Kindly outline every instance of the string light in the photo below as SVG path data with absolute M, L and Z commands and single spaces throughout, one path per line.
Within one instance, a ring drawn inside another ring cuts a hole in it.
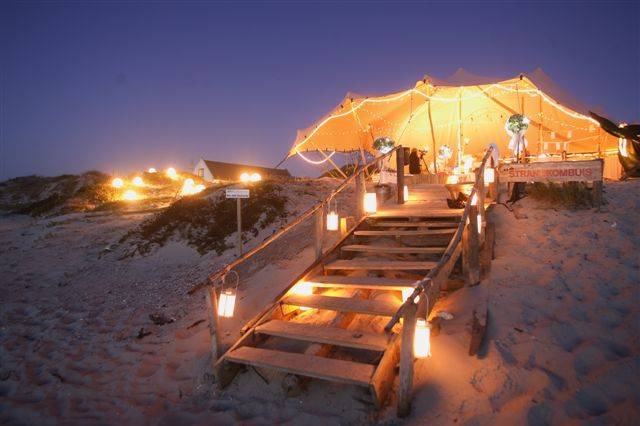
M 118 178 L 114 178 L 111 183 L 112 187 L 116 188 L 120 188 L 123 187 L 124 183 L 123 179 L 116 177 Z
M 358 103 L 352 102 L 350 109 L 343 112 L 331 115 L 327 117 L 321 122 L 298 144 L 294 148 L 297 154 L 300 154 L 299 147 L 308 142 L 327 122 L 353 113 L 368 104 L 385 103 L 397 101 L 409 95 L 415 94 L 432 101 L 447 102 L 460 102 L 484 96 L 490 91 L 496 88 L 505 91 L 513 93 L 529 95 L 531 97 L 540 96 L 542 100 L 564 113 L 574 118 L 588 121 L 595 126 L 599 126 L 598 122 L 592 118 L 570 110 L 564 107 L 538 89 L 529 89 L 516 87 L 515 89 L 499 83 L 495 83 L 484 88 L 480 89 L 478 93 L 466 96 L 461 96 L 465 89 L 461 86 L 459 96 L 445 97 L 431 96 L 418 89 L 413 88 L 397 94 L 382 98 L 367 98 L 362 100 Z M 327 159 L 320 162 L 314 162 L 306 158 L 304 159 L 313 164 L 321 164 L 329 160 Z M 427 88 L 432 85 L 426 84 Z

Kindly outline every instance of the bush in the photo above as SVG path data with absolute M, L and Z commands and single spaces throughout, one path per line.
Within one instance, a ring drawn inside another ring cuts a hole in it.
M 202 194 L 184 197 L 122 237 L 120 243 L 133 239 L 137 251 L 141 254 L 149 253 L 156 246 L 162 247 L 173 235 L 180 235 L 202 255 L 212 250 L 219 254 L 234 246 L 227 245 L 226 239 L 236 231 L 236 200 L 224 198 L 224 192 L 208 198 Z M 255 236 L 279 217 L 286 217 L 286 197 L 280 194 L 280 187 L 268 181 L 251 187 L 251 198 L 242 200 L 242 222 L 243 239 L 248 232 Z
M 593 191 L 585 187 L 585 185 L 579 182 L 569 182 L 560 184 L 536 182 L 527 187 L 527 194 L 533 198 L 543 203 L 548 207 L 564 207 L 570 209 L 586 209 L 594 206 Z

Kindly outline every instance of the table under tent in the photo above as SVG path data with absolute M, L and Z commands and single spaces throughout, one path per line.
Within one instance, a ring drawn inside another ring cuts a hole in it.
M 618 179 L 622 171 L 618 157 L 618 138 L 604 131 L 596 120 L 588 115 L 590 110 L 567 94 L 539 69 L 505 80 L 481 77 L 462 70 L 445 79 L 426 76 L 410 89 L 381 96 L 366 96 L 350 93 L 328 114 L 306 129 L 300 130 L 288 156 L 297 155 L 314 164 L 339 165 L 341 155 L 347 155 L 352 161 L 356 156 L 364 165 L 366 156 L 377 153 L 372 144 L 379 138 L 389 138 L 397 145 L 418 150 L 422 157 L 422 172 L 443 183 L 447 176 L 467 174 L 476 167 L 488 145 L 495 144 L 501 163 L 514 162 L 514 154 L 510 147 L 511 137 L 505 129 L 506 121 L 515 115 L 524 116 L 529 128 L 523 133 L 528 145 L 520 159 L 527 162 L 604 159 L 604 178 Z

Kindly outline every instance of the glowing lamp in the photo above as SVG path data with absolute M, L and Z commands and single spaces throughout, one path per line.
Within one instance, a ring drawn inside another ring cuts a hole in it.
M 476 206 L 478 202 L 477 192 L 476 194 L 475 191 L 471 199 L 471 204 L 472 206 Z
M 262 178 L 260 174 L 258 173 L 252 173 L 250 177 L 250 181 L 253 182 L 257 182 L 262 180 Z
M 623 157 L 629 157 L 629 154 L 627 148 L 627 139 L 621 138 L 619 138 L 618 141 L 618 146 L 620 154 Z
M 485 185 L 487 185 L 495 182 L 495 168 L 485 167 L 484 172 L 484 181 Z
M 416 322 L 414 338 L 414 356 L 417 358 L 425 358 L 431 356 L 430 347 L 430 326 L 424 318 L 418 318 Z
M 305 296 L 311 296 L 313 293 L 313 287 L 311 283 L 304 281 L 300 281 L 290 290 L 293 294 Z M 302 311 L 306 311 L 312 309 L 309 307 L 302 307 L 302 306 L 298 308 Z
M 143 186 L 143 179 L 139 176 L 135 176 L 132 182 L 135 186 Z
M 234 291 L 230 288 L 225 290 L 220 294 L 220 298 L 218 304 L 218 316 L 221 317 L 229 318 L 233 317 L 236 299 L 236 295 Z
M 414 290 L 414 288 L 410 287 L 402 289 L 402 301 L 404 302 L 410 297 Z M 420 299 L 420 296 L 418 296 L 414 299 L 415 303 L 418 303 Z
M 169 178 L 173 180 L 177 180 L 178 179 L 178 175 L 176 169 L 172 167 L 170 167 L 166 169 L 166 174 Z
M 339 228 L 339 215 L 334 211 L 330 211 L 327 215 L 327 230 L 332 231 L 337 231 Z
M 446 183 L 449 184 L 457 184 L 459 180 L 458 181 L 458 176 L 454 174 L 455 175 L 451 175 L 447 176 L 447 180 Z
M 482 226 L 482 217 L 480 213 L 478 213 L 477 218 L 478 235 L 479 234 L 481 234 Z
M 133 201 L 138 199 L 138 197 L 137 193 L 133 190 L 127 190 L 123 195 L 123 199 L 129 201 Z
M 197 184 L 199 185 L 196 185 L 194 190 L 195 190 L 196 193 L 202 192 L 206 187 L 206 186 L 202 184 Z
M 190 178 L 186 178 L 188 179 L 185 179 L 184 184 L 189 186 L 193 186 L 194 184 L 194 180 Z
M 463 159 L 464 163 L 463 168 L 465 173 L 468 173 L 473 167 L 473 156 L 469 155 L 465 155 Z
M 405 201 L 407 201 L 409 198 L 409 192 L 408 187 L 406 184 L 403 189 L 403 196 Z
M 364 211 L 367 213 L 376 213 L 377 209 L 376 193 L 365 193 L 364 198 Z
M 124 181 L 120 178 L 114 178 L 111 183 L 112 187 L 116 188 L 120 188 L 123 187 L 124 183 Z
M 157 173 L 157 170 L 153 167 L 152 167 L 148 169 L 148 173 L 153 174 L 153 173 Z
M 243 172 L 240 176 L 240 181 L 243 182 L 247 182 L 251 181 L 251 176 L 249 173 Z

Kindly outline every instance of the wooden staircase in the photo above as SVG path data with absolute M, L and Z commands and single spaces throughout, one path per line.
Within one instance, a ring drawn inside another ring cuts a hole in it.
M 239 365 L 270 369 L 299 376 L 357 385 L 368 389 L 376 406 L 381 406 L 392 386 L 399 357 L 399 323 L 389 334 L 383 331 L 384 323 L 397 312 L 402 303 L 402 290 L 412 289 L 415 283 L 436 265 L 458 225 L 463 210 L 448 210 L 444 201 L 446 194 L 443 187 L 436 188 L 439 197 L 422 193 L 419 187 L 411 189 L 417 200 L 403 205 L 392 205 L 365 219 L 321 258 L 319 263 L 297 280 L 313 287 L 313 294 L 297 294 L 295 286 L 278 300 L 271 310 L 254 324 L 237 343 L 222 356 L 216 365 L 218 370 L 236 371 Z M 359 328 L 363 322 L 371 325 L 366 329 Z M 222 378 L 221 382 L 223 386 L 231 380 Z

